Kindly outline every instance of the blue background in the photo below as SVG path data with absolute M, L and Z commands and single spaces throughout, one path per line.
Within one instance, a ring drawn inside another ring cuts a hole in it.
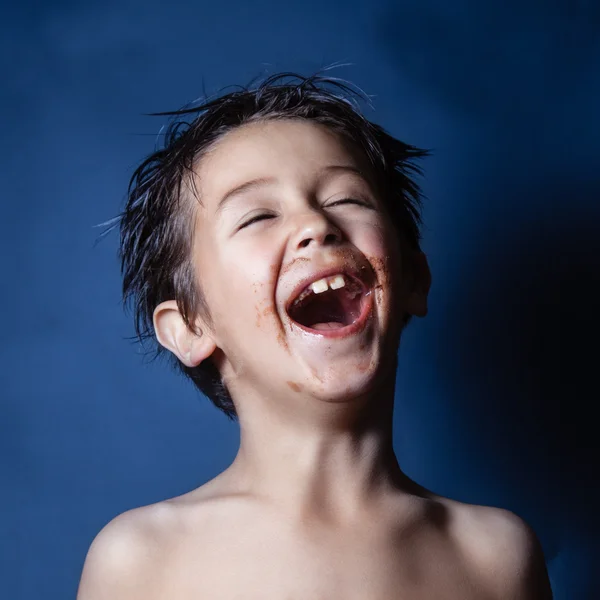
M 504 507 L 527 519 L 542 541 L 556 600 L 600 599 L 599 585 L 594 579 L 598 561 L 598 427 L 590 412 L 600 397 L 597 377 L 600 292 L 600 4 L 546 0 L 346 2 L 324 0 L 283 3 L 262 0 L 207 3 L 124 0 L 119 2 L 24 2 L 3 7 L 0 20 L 1 114 L 0 173 L 2 294 L 0 452 L 0 578 L 3 598 L 21 600 L 74 598 L 87 548 L 98 531 L 118 513 L 189 491 L 216 475 L 234 460 L 239 430 L 163 362 L 145 364 L 137 346 L 126 339 L 134 333 L 131 318 L 121 310 L 116 234 L 96 243 L 102 223 L 120 212 L 129 175 L 152 147 L 164 119 L 143 114 L 171 109 L 230 84 L 245 84 L 255 76 L 289 69 L 308 74 L 335 61 L 353 65 L 332 70 L 372 95 L 375 108 L 366 115 L 405 141 L 435 150 L 426 162 L 424 247 L 433 275 L 429 315 L 410 324 L 401 344 L 394 442 L 401 465 L 412 478 L 434 491 L 463 501 Z

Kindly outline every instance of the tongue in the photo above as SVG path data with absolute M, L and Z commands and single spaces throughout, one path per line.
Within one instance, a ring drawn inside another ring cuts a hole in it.
M 345 326 L 343 323 L 337 322 L 325 322 L 323 323 L 315 323 L 309 327 L 316 330 L 337 329 L 341 328 Z

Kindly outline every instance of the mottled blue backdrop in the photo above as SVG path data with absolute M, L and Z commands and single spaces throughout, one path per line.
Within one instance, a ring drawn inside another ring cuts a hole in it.
M 1 248 L 0 517 L 0 595 L 8 600 L 61 600 L 75 596 L 85 554 L 94 536 L 111 518 L 128 509 L 183 493 L 209 480 L 228 465 L 237 452 L 238 428 L 163 363 L 145 364 L 135 343 L 131 318 L 122 312 L 115 233 L 95 245 L 103 222 L 119 213 L 131 170 L 152 149 L 163 120 L 143 114 L 171 109 L 232 84 L 245 84 L 255 76 L 289 69 L 307 74 L 333 62 L 352 63 L 331 73 L 355 82 L 372 97 L 375 109 L 366 115 L 406 141 L 435 150 L 426 162 L 424 247 L 433 273 L 429 315 L 410 324 L 401 347 L 394 440 L 401 465 L 415 480 L 438 493 L 469 502 L 506 507 L 528 520 L 542 541 L 556 600 L 600 599 L 599 585 L 594 579 L 598 561 L 598 427 L 590 411 L 600 398 L 597 373 L 600 293 L 600 4 L 591 1 L 539 0 L 302 1 L 165 2 L 128 0 L 4 3 L 0 15 L 0 150 Z

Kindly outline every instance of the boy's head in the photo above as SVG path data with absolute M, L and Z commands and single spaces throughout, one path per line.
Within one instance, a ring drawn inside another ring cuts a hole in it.
M 236 418 L 243 398 L 255 391 L 262 397 L 276 399 L 312 396 L 331 402 L 367 393 L 394 361 L 401 331 L 413 315 L 425 316 L 430 278 L 426 260 L 420 249 L 420 194 L 411 175 L 419 170 L 412 161 L 427 153 L 398 141 L 360 115 L 348 98 L 355 92 L 333 79 L 273 76 L 255 89 L 236 91 L 175 114 L 180 118 L 168 130 L 163 148 L 151 155 L 134 173 L 121 223 L 121 248 L 124 298 L 133 298 L 138 336 L 158 339 L 157 352 L 169 348 L 176 365 L 230 418 Z M 292 304 L 306 284 L 323 277 L 330 286 L 326 292 L 307 294 L 300 304 Z M 181 120 L 187 114 L 195 118 L 188 124 Z

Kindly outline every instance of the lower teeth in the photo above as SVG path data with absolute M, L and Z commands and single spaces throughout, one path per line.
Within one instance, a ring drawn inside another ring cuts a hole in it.
M 314 323 L 316 324 L 310 326 L 311 329 L 315 329 L 319 330 L 324 329 L 340 329 L 346 326 L 342 323 L 340 323 L 336 321 L 329 321 L 326 323 Z
M 317 323 L 311 326 L 312 329 L 317 330 L 325 330 L 329 329 L 332 330 L 341 328 L 345 326 L 343 323 L 337 322 L 327 322 L 323 323 Z

